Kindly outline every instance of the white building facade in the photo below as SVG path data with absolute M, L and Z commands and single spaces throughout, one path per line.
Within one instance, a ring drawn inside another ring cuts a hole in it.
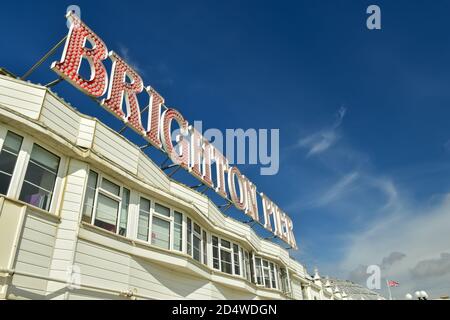
M 302 265 L 290 257 L 288 251 L 276 244 L 258 237 L 251 227 L 224 215 L 208 197 L 170 178 L 137 146 L 96 119 L 79 113 L 45 87 L 18 80 L 4 73 L 0 78 L 0 299 L 299 299 L 343 299 L 342 295 L 322 282 L 317 274 L 312 278 Z

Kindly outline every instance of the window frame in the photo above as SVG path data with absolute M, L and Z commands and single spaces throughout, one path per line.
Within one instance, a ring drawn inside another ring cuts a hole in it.
M 208 253 L 209 242 L 208 240 L 209 238 L 207 230 L 200 224 L 195 221 L 191 216 L 186 215 L 186 241 L 185 239 L 186 247 L 186 254 L 190 256 L 194 260 L 209 267 L 209 251 Z M 199 240 L 199 258 L 198 260 L 194 258 L 194 237 L 197 237 Z M 201 229 L 198 233 L 195 229 L 195 225 Z M 206 237 L 206 245 L 205 242 L 205 235 Z M 190 245 L 190 252 L 188 251 Z
M 67 157 L 40 140 L 23 133 L 19 130 L 16 130 L 7 126 L 4 126 L 5 135 L 2 140 L 2 148 L 7 131 L 11 131 L 16 134 L 23 137 L 22 145 L 18 157 L 15 170 L 10 184 L 10 188 L 8 196 L 16 200 L 24 203 L 31 208 L 56 215 L 61 204 L 61 199 L 63 195 L 63 187 L 62 189 L 64 178 L 63 173 L 67 172 Z M 50 205 L 48 210 L 40 208 L 29 203 L 19 200 L 25 181 L 25 177 L 30 163 L 32 150 L 35 144 L 59 158 L 59 163 L 55 181 L 52 191 L 52 197 L 50 201 Z
M 187 229 L 185 220 L 187 216 L 184 212 L 176 207 L 167 204 L 163 201 L 157 200 L 142 193 L 137 194 L 138 201 L 136 207 L 137 205 L 135 221 L 136 228 L 131 237 L 132 239 L 158 248 L 164 250 L 173 251 L 179 253 L 186 253 L 187 249 L 185 242 L 185 239 L 187 239 L 186 232 Z M 152 242 L 153 217 L 169 222 L 169 248 L 162 248 Z M 148 237 L 147 241 L 138 238 L 139 219 L 140 207 L 141 203 L 140 202 L 141 197 L 149 201 L 150 201 L 149 224 L 149 229 Z M 181 236 L 182 240 L 181 244 L 181 250 L 175 249 L 175 212 L 181 214 Z M 155 211 L 156 204 L 160 205 L 169 209 L 170 211 L 170 215 L 166 216 Z
M 157 247 L 161 249 L 173 251 L 173 247 L 174 223 L 174 211 L 172 207 L 155 200 L 150 200 L 151 202 L 151 214 L 150 219 L 149 236 L 149 240 L 148 242 L 153 246 Z M 162 248 L 157 245 L 152 243 L 153 225 L 153 219 L 155 216 L 156 218 L 164 221 L 169 222 L 169 243 L 168 248 Z M 156 209 L 156 204 L 157 204 L 166 208 L 169 209 L 169 216 L 166 216 L 157 212 L 156 213 L 155 207 Z
M 241 246 L 237 243 L 227 239 L 221 237 L 215 234 L 211 234 L 212 262 L 215 258 L 213 255 L 213 246 L 214 238 L 218 238 L 218 246 L 217 244 L 218 252 L 219 268 L 215 268 L 213 262 L 212 269 L 218 271 L 231 275 L 243 278 L 242 267 L 242 261 L 240 251 Z M 222 251 L 225 251 L 230 254 L 231 258 L 230 265 L 231 263 L 231 273 L 226 272 L 222 270 Z M 236 275 L 235 268 L 235 257 L 233 249 L 235 245 L 238 247 L 238 251 L 239 267 L 240 273 Z M 230 248 L 225 247 L 227 246 L 222 246 L 222 241 L 230 242 Z
M 278 281 L 277 277 L 279 266 L 278 264 L 270 260 L 264 258 L 260 256 L 254 256 L 255 272 L 255 284 L 260 287 L 263 287 L 267 289 L 281 290 L 279 281 Z M 268 276 L 268 283 L 266 283 L 266 271 Z M 258 268 L 260 271 L 260 277 L 257 276 L 258 272 Z M 261 283 L 258 283 L 258 278 L 261 278 Z M 258 259 L 260 263 L 256 263 Z M 273 274 L 272 270 L 271 266 L 273 266 Z M 272 285 L 275 284 L 275 286 Z
M 130 188 L 126 187 L 113 178 L 109 176 L 104 174 L 99 170 L 90 167 L 87 171 L 87 175 L 84 190 L 82 207 L 81 212 L 81 220 L 82 222 L 88 184 L 87 186 L 89 176 L 91 171 L 95 172 L 97 175 L 96 187 L 95 191 L 93 207 L 90 222 L 84 222 L 101 229 L 115 234 L 124 237 L 128 237 L 130 228 L 130 214 L 131 194 L 132 192 Z M 118 202 L 118 210 L 116 224 L 115 228 L 115 232 L 110 231 L 99 226 L 95 226 L 95 220 L 97 216 L 98 202 L 99 194 Z M 123 197 L 124 189 L 128 190 L 129 194 L 129 200 L 127 212 L 127 225 L 125 235 L 120 235 L 120 227 L 122 211 L 123 201 Z M 102 187 L 102 183 L 104 179 L 118 186 L 119 188 L 119 195 L 116 195 L 107 190 Z
M 10 132 L 22 138 L 21 144 L 19 149 L 17 153 L 16 159 L 13 170 L 11 174 L 9 184 L 5 194 L 0 194 L 0 197 L 4 196 L 7 197 L 14 197 L 15 193 L 14 188 L 17 184 L 17 175 L 20 171 L 20 167 L 18 165 L 22 159 L 23 155 L 22 151 L 24 144 L 25 140 L 25 136 L 17 133 L 14 131 L 0 125 L 0 153 L 4 152 L 3 147 L 5 142 L 8 134 Z M 9 175 L 9 173 L 4 172 L 1 169 L 2 173 Z M 5 152 L 11 153 L 10 152 L 5 150 Z M 22 153 L 22 158 L 21 156 Z

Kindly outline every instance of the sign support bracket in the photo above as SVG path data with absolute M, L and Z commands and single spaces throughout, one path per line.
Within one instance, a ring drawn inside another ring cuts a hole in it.
M 24 80 L 27 78 L 43 63 L 52 55 L 53 55 L 60 46 L 64 44 L 67 38 L 67 35 L 66 35 L 51 49 L 37 62 L 19 79 Z

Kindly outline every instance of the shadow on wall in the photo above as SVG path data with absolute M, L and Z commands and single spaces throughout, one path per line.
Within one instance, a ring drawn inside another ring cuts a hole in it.
M 133 259 L 136 264 L 138 264 L 137 268 L 141 269 L 141 276 L 154 278 L 163 291 L 174 296 L 171 298 L 200 299 L 219 299 L 246 300 L 255 299 L 254 295 L 227 288 L 218 284 L 211 283 L 209 280 L 200 278 L 187 274 L 180 274 L 179 271 L 174 271 L 162 266 L 148 262 L 143 259 Z M 157 286 L 152 289 L 158 289 Z M 130 278 L 134 276 L 130 274 Z

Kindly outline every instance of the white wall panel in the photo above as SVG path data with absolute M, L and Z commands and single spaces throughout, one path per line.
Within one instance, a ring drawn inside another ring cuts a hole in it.
M 0 104 L 5 106 L 30 118 L 37 119 L 39 115 L 46 91 L 45 88 L 32 85 L 24 82 L 0 75 Z

